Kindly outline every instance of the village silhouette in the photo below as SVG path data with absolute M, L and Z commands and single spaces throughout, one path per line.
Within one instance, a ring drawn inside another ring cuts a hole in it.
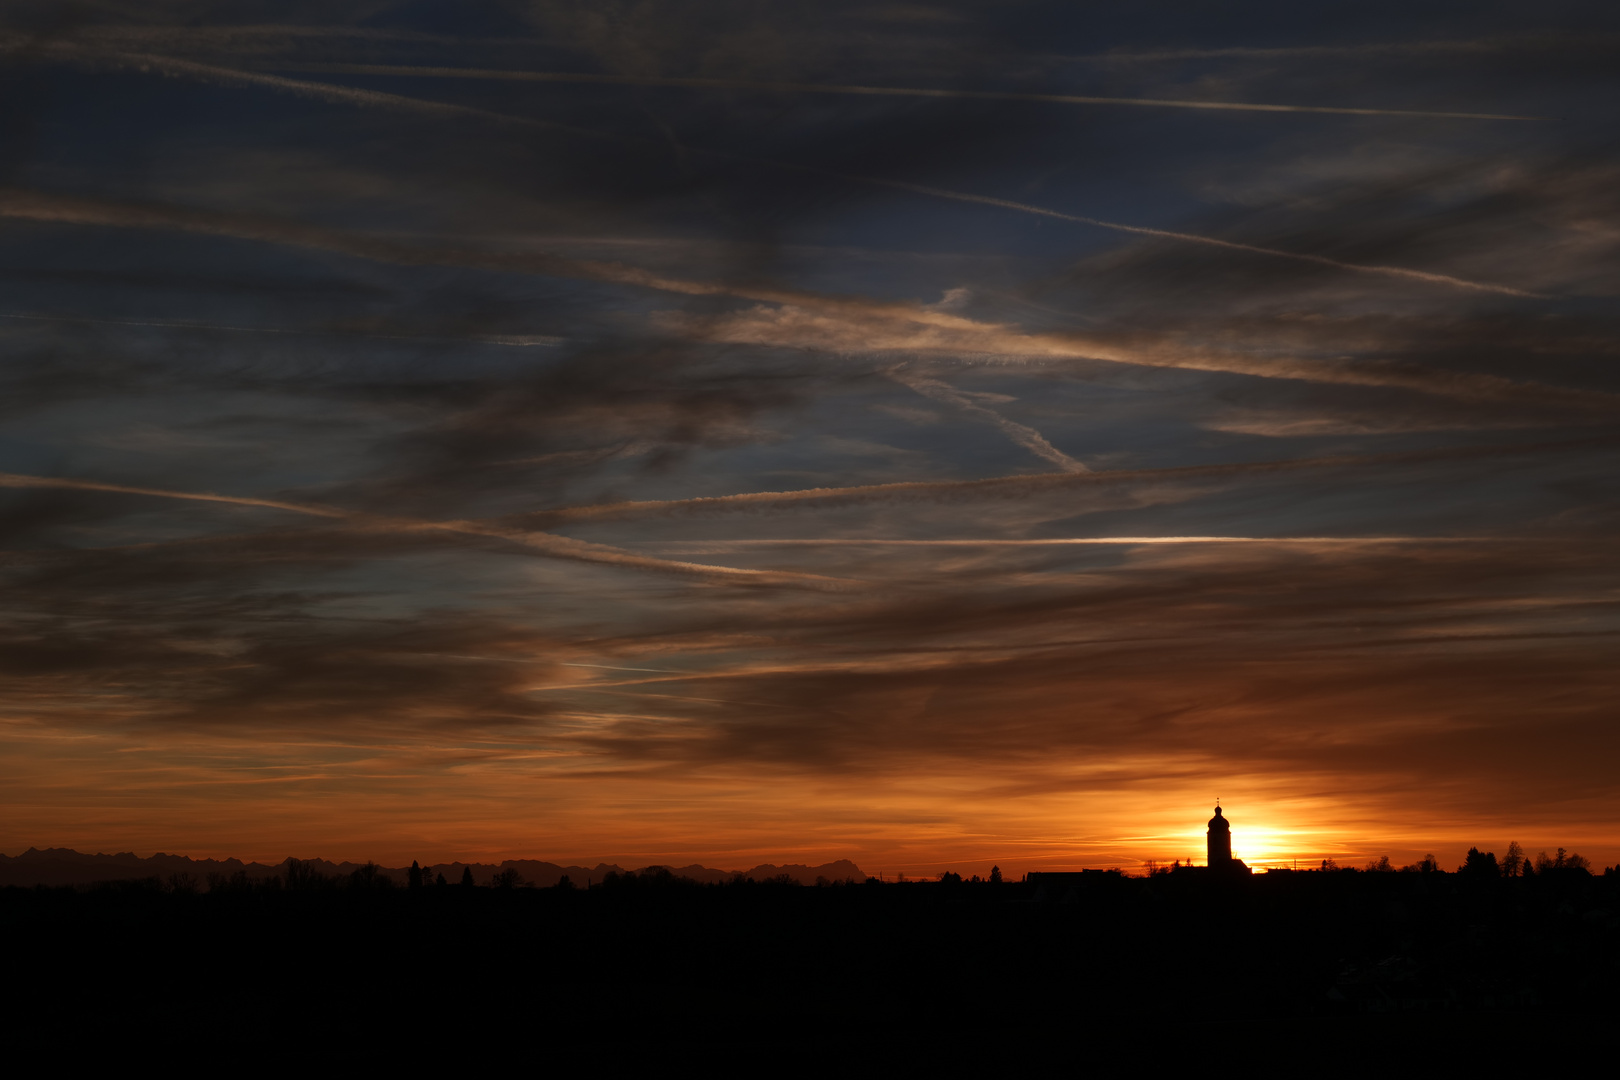
M 1497 1017 L 1607 1015 L 1620 1001 L 1620 867 L 1594 872 L 1580 855 L 1526 857 L 1515 843 L 1503 858 L 1474 848 L 1453 872 L 1431 857 L 1398 870 L 1386 859 L 1356 869 L 1332 865 L 1254 873 L 1232 854 L 1233 823 L 1218 806 L 1208 825 L 1205 865 L 1175 864 L 1132 877 L 1115 870 L 1053 872 L 893 881 L 816 872 L 855 865 L 773 868 L 704 882 L 663 867 L 562 873 L 541 888 L 516 866 L 414 865 L 397 874 L 371 863 L 332 873 L 330 865 L 291 859 L 275 868 L 137 875 L 116 857 L 33 851 L 1 862 L 0 912 L 31 990 L 0 1022 L 8 1036 L 70 1038 L 85 1015 L 102 1018 L 94 1038 L 133 1038 L 183 1011 L 199 1038 L 274 1039 L 291 1032 L 407 1039 L 423 1027 L 464 1033 L 510 1025 L 557 1035 L 625 1024 L 660 1037 L 800 1042 L 840 1032 L 852 1040 L 977 1028 L 1018 1033 L 1250 1022 L 1272 1025 L 1273 1034 L 1378 1032 L 1393 1024 L 1489 1024 Z M 44 884 L 50 873 L 80 867 L 74 884 Z

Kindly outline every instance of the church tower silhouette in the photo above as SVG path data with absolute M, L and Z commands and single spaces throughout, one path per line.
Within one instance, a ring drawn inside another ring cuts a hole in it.
M 1212 869 L 1221 870 L 1228 869 L 1232 864 L 1230 825 L 1218 804 L 1208 824 L 1207 845 L 1207 864 Z

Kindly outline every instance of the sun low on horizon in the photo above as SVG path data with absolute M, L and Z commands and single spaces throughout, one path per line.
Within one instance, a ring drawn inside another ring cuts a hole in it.
M 1202 865 L 1216 800 L 1231 823 L 1231 854 L 1253 869 L 1461 863 L 1467 850 L 1577 851 L 1597 866 L 1620 862 L 1620 566 L 1620 151 L 1615 17 L 1595 10 L 1584 30 L 1552 11 L 1195 10 L 1148 5 L 625 4 L 384 2 L 353 11 L 230 5 L 0 6 L 0 65 L 9 88 L 0 148 L 0 854 L 49 848 L 215 858 L 748 867 L 845 861 L 884 877 Z

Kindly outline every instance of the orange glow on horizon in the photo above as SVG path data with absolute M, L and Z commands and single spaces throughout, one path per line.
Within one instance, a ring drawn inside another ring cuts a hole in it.
M 945 768 L 880 779 L 807 778 L 784 772 L 766 778 L 715 768 L 698 775 L 654 771 L 584 779 L 555 773 L 540 782 L 505 755 L 472 756 L 431 778 L 408 771 L 427 748 L 285 746 L 281 757 L 223 739 L 189 738 L 187 764 L 148 740 L 125 740 L 120 753 L 36 726 L 7 722 L 2 747 L 14 770 L 0 850 L 58 846 L 87 851 L 128 850 L 275 862 L 291 855 L 389 864 L 534 858 L 563 864 L 690 865 L 740 869 L 767 862 L 816 864 L 848 858 L 870 874 L 931 878 L 946 870 L 986 875 L 994 863 L 1009 877 L 1040 869 L 1116 868 L 1139 874 L 1148 861 L 1205 863 L 1205 824 L 1213 804 L 1207 782 L 1181 786 L 1123 785 L 1105 791 L 1032 794 L 1011 800 L 976 774 Z M 1256 870 L 1333 861 L 1354 867 L 1386 855 L 1398 866 L 1433 852 L 1450 868 L 1470 845 L 1501 851 L 1512 838 L 1531 851 L 1565 845 L 1604 865 L 1615 860 L 1620 848 L 1602 832 L 1493 821 L 1436 820 L 1425 830 L 1409 825 L 1393 798 L 1374 808 L 1352 798 L 1308 793 L 1320 781 L 1222 780 L 1227 792 L 1247 788 L 1222 803 L 1232 827 L 1233 853 Z M 185 785 L 174 782 L 181 766 L 190 772 Z

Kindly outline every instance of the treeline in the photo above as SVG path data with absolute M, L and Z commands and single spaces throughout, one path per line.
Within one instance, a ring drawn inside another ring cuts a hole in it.
M 363 1050 L 416 1043 L 426 1031 L 456 1047 L 508 1030 L 539 1046 L 565 1044 L 597 1026 L 650 1036 L 659 1046 L 746 1045 L 774 1031 L 796 1048 L 827 1034 L 865 1033 L 889 1045 L 948 1045 L 964 1031 L 1003 1029 L 1010 1047 L 1046 1033 L 1117 1039 L 1119 1023 L 1162 1022 L 1170 1029 L 1243 1021 L 1246 1033 L 1391 1015 L 1419 1017 L 1426 1032 L 1441 1015 L 1520 1016 L 1526 1025 L 1609 1018 L 1620 1006 L 1620 876 L 1557 863 L 1508 878 L 1491 877 L 1439 869 L 1214 875 L 1197 869 L 1147 878 L 1103 871 L 996 881 L 949 872 L 941 878 L 794 885 L 781 877 L 700 884 L 660 868 L 529 889 L 516 874 L 495 883 L 433 868 L 405 885 L 374 868 L 286 865 L 273 881 L 232 873 L 207 881 L 0 888 L 0 924 L 8 928 L 23 1003 L 0 1019 L 0 1036 L 70 1047 L 89 1030 L 116 1033 L 120 1047 L 138 1047 L 156 1031 L 217 1032 L 236 1047 L 306 1040 L 314 1028 Z M 1352 1045 L 1371 1028 L 1319 1027 L 1322 1045 Z M 1204 1028 L 1223 1047 L 1234 1028 Z
M 1550 856 L 1544 849 L 1533 858 L 1529 857 L 1518 842 L 1512 841 L 1500 860 L 1494 852 L 1482 852 L 1476 847 L 1471 847 L 1456 872 L 1471 877 L 1502 878 L 1532 877 L 1538 875 L 1567 873 L 1592 873 L 1592 864 L 1588 858 L 1560 847 Z M 1434 854 L 1427 854 L 1419 862 L 1395 867 L 1387 856 L 1366 862 L 1359 870 L 1372 873 L 1441 873 L 1441 868 Z M 1332 871 L 1348 869 L 1329 859 L 1322 862 L 1319 869 Z M 1606 875 L 1620 874 L 1620 865 L 1605 868 L 1602 872 Z
M 614 892 L 679 889 L 802 888 L 804 884 L 789 873 L 757 878 L 739 873 L 722 882 L 700 881 L 659 866 L 636 870 L 609 871 L 601 878 L 577 882 L 565 873 L 553 886 L 536 885 L 511 866 L 498 871 L 487 884 L 479 884 L 469 866 L 453 881 L 414 860 L 402 886 L 380 865 L 371 861 L 347 873 L 327 873 L 313 862 L 289 858 L 278 874 L 209 873 L 200 877 L 187 871 L 126 881 L 127 885 L 177 894 L 356 890 L 360 891 L 465 889 L 570 891 L 584 889 Z M 1511 842 L 1502 857 L 1471 847 L 1455 874 L 1474 879 L 1592 876 L 1591 860 L 1560 847 L 1552 854 L 1543 851 L 1531 858 L 1517 842 Z M 876 877 L 831 879 L 818 875 L 813 888 L 892 885 L 962 887 L 1003 885 L 1003 875 L 998 865 L 984 878 L 946 871 L 934 878 L 911 878 L 901 873 L 894 881 Z M 1436 857 L 1431 853 L 1415 863 L 1397 866 L 1386 856 L 1354 868 L 1327 858 L 1316 865 L 1282 872 L 1361 874 L 1445 874 Z M 1141 877 L 1157 878 L 1199 868 L 1190 863 L 1159 864 L 1149 860 Z M 1620 864 L 1601 869 L 1604 877 L 1620 876 Z M 1124 876 L 1118 869 L 1101 873 Z
M 345 874 L 326 873 L 312 862 L 289 858 L 280 873 L 251 875 L 244 870 L 228 874 L 215 872 L 200 876 L 187 872 L 129 880 L 126 884 L 178 894 L 358 890 L 362 891 L 439 889 L 532 890 L 541 888 L 565 892 L 585 888 L 617 892 L 633 889 L 670 888 L 701 889 L 763 887 L 802 888 L 801 881 L 787 873 L 761 878 L 738 874 L 719 884 L 677 875 L 666 867 L 653 866 L 640 870 L 608 871 L 601 879 L 576 882 L 566 873 L 552 886 L 539 886 L 525 878 L 515 867 L 499 870 L 486 885 L 477 884 L 471 866 L 465 867 L 455 882 L 413 860 L 403 887 L 380 865 L 371 861 Z M 848 886 L 867 883 L 880 884 L 877 878 L 855 878 L 831 879 L 818 875 L 814 887 Z M 999 882 L 1001 874 L 997 868 L 992 879 Z M 961 880 L 958 875 L 946 874 L 947 879 Z
M 638 871 L 608 872 L 598 887 L 609 891 L 642 890 L 653 888 L 718 889 L 773 888 L 803 888 L 803 882 L 791 875 L 785 873 L 759 878 L 738 874 L 723 882 L 702 882 L 675 874 L 667 868 L 654 866 Z M 821 888 L 850 886 L 865 883 L 877 883 L 877 879 L 862 879 L 848 878 L 835 880 L 819 875 L 815 880 L 814 887 Z
M 396 888 L 396 883 L 379 864 L 369 862 L 347 874 L 326 874 L 312 863 L 289 858 L 280 874 L 251 875 L 243 869 L 229 874 L 214 872 L 206 874 L 200 879 L 190 872 L 175 872 L 163 878 L 134 879 L 124 884 L 159 888 L 167 893 L 192 894 L 204 891 L 215 893 L 279 892 L 283 891 L 384 890 Z M 420 881 L 421 870 L 418 866 L 415 871 Z

